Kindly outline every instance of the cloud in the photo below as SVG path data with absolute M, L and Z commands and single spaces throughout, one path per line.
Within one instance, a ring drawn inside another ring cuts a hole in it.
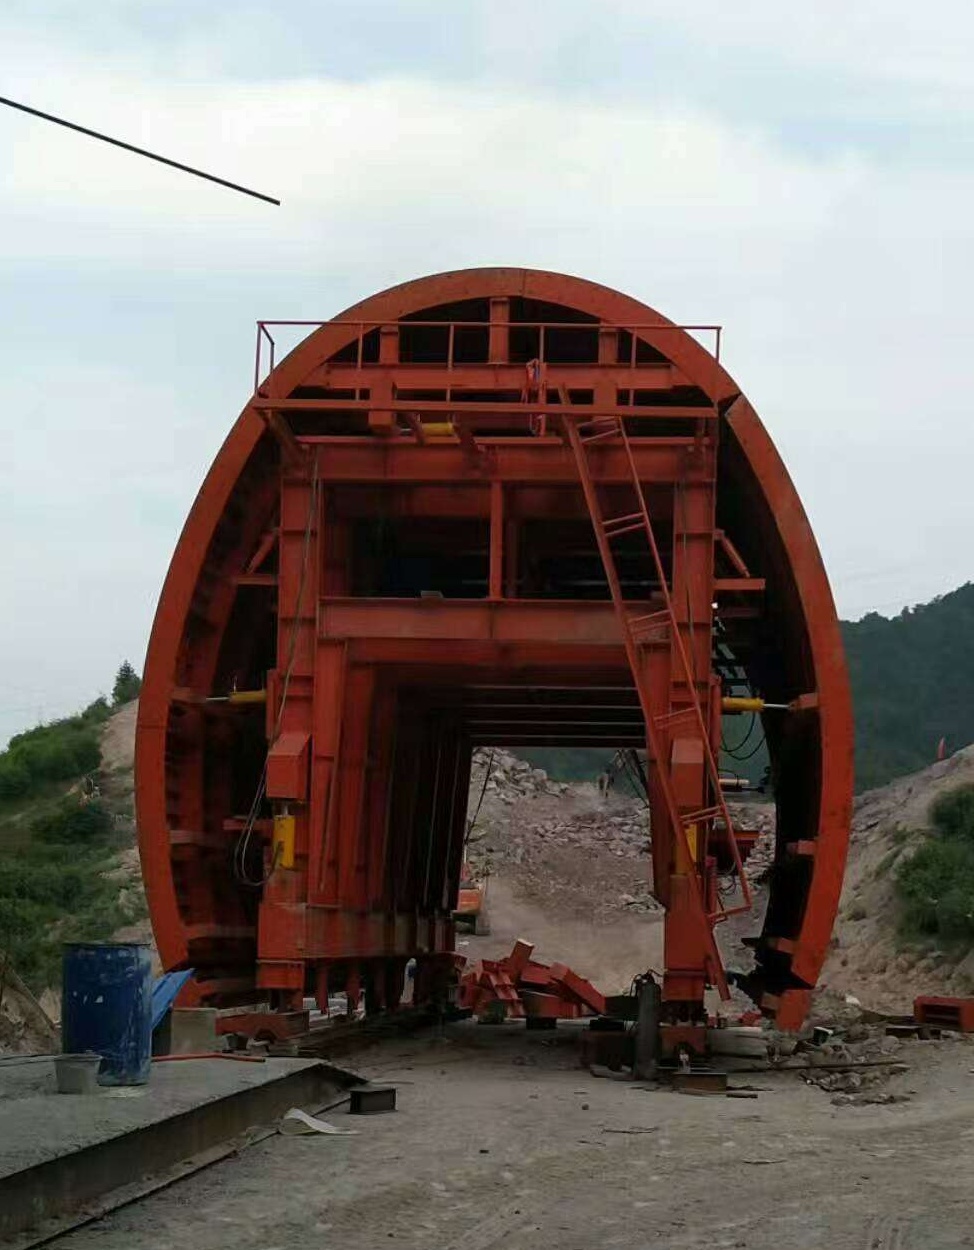
M 919 11 L 864 6 L 797 10 L 764 4 L 687 6 L 605 0 L 595 29 L 589 4 L 521 6 L 464 6 L 448 33 L 423 41 L 438 6 L 420 4 L 391 35 L 375 2 L 342 24 L 348 5 L 296 10 L 292 24 L 250 22 L 257 9 L 173 4 L 162 28 L 153 6 L 105 3 L 90 29 L 69 26 L 70 5 L 45 3 L 6 18 L 5 93 L 283 198 L 277 210 L 14 113 L 1 113 L 0 268 L 11 315 L 0 348 L 8 412 L 16 414 L 0 473 L 0 520 L 14 539 L 0 555 L 0 574 L 14 601 L 28 606 L 0 625 L 0 649 L 48 693 L 47 713 L 68 709 L 105 686 L 124 654 L 138 663 L 170 550 L 208 461 L 245 399 L 254 319 L 277 316 L 325 317 L 376 289 L 427 272 L 475 264 L 522 264 L 579 273 L 629 292 L 680 321 L 722 321 L 727 362 L 773 432 L 805 500 L 847 615 L 928 597 L 970 577 L 967 537 L 974 515 L 964 469 L 972 453 L 966 337 L 974 167 L 945 142 L 932 154 L 914 150 L 910 127 L 923 121 L 944 135 L 971 106 L 962 66 L 972 20 L 938 23 Z M 899 138 L 894 160 L 869 128 L 893 98 Z M 320 65 L 369 44 L 373 70 Z M 57 15 L 62 39 L 38 40 L 36 11 Z M 795 143 L 784 118 L 807 119 L 815 141 Z M 592 91 L 579 87 L 600 65 L 604 71 Z
M 455 247 L 467 243 L 469 230 L 487 219 L 496 229 L 598 229 L 601 220 L 637 231 L 711 233 L 718 213 L 720 233 L 793 233 L 821 226 L 860 175 L 856 161 L 846 156 L 822 166 L 784 153 L 756 132 L 738 132 L 712 116 L 663 107 L 555 101 L 543 95 L 513 95 L 396 80 L 359 83 L 313 81 L 263 84 L 172 85 L 75 69 L 69 85 L 45 93 L 45 107 L 236 181 L 276 194 L 286 202 L 283 213 L 32 119 L 12 114 L 0 122 L 8 146 L 4 196 L 7 210 L 19 216 L 20 228 L 0 241 L 10 258 L 56 256 L 154 265 L 169 259 L 157 244 L 191 259 L 205 253 L 209 264 L 239 267 L 249 246 L 261 244 L 260 263 L 304 266 L 310 247 L 316 259 L 348 255 L 349 247 L 416 229 L 431 246 L 442 246 L 445 224 Z M 73 230 L 50 235 L 58 221 L 71 221 Z

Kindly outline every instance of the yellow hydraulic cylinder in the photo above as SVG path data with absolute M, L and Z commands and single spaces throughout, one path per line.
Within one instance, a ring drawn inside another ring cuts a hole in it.
M 208 704 L 213 703 L 223 703 L 249 705 L 265 704 L 267 700 L 267 689 L 262 689 L 255 690 L 231 691 L 228 695 L 210 696 L 202 701 Z
M 770 710 L 784 711 L 791 710 L 793 705 L 778 703 L 770 703 L 759 697 L 742 697 L 724 696 L 721 701 L 722 711 L 728 713 L 759 713 Z
M 456 430 L 451 422 L 423 422 L 423 432 L 426 436 L 436 439 L 443 438 L 456 439 Z
M 728 696 L 721 699 L 722 711 L 730 713 L 757 713 L 763 711 L 766 705 L 764 699 L 753 697 L 732 697 Z
M 286 869 L 293 869 L 295 862 L 295 817 L 287 812 L 274 815 L 273 822 L 273 855 L 274 863 L 279 867 Z
M 228 701 L 233 704 L 264 704 L 267 700 L 267 693 L 266 689 L 255 690 L 234 691 L 229 694 Z

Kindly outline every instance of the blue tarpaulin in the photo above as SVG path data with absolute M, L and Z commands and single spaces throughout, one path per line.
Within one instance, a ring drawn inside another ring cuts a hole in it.
M 194 969 L 189 969 L 167 973 L 156 979 L 153 986 L 151 1003 L 152 1007 L 152 1028 L 153 1032 L 157 1029 L 172 1006 L 179 992 L 193 975 Z

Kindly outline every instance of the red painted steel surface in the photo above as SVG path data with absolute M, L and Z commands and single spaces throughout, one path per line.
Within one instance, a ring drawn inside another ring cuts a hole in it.
M 188 518 L 163 588 L 147 656 L 138 723 L 136 785 L 140 848 L 153 925 L 164 966 L 197 968 L 194 1001 L 231 1005 L 268 997 L 283 1010 L 340 989 L 372 1010 L 397 1003 L 408 959 L 416 959 L 415 996 L 430 997 L 450 970 L 471 748 L 476 745 L 646 746 L 642 701 L 656 707 L 659 759 L 649 761 L 655 888 L 667 907 L 664 1007 L 674 1025 L 698 1020 L 704 982 L 720 981 L 699 925 L 722 914 L 715 867 L 735 862 L 700 741 L 687 728 L 686 710 L 698 706 L 711 751 L 720 745 L 720 694 L 757 694 L 797 710 L 764 715 L 777 807 L 778 854 L 750 992 L 784 1026 L 799 1023 L 827 950 L 842 881 L 852 792 L 852 720 L 840 635 L 827 579 L 803 509 L 765 428 L 732 379 L 692 335 L 631 298 L 580 279 L 514 268 L 441 273 L 382 292 L 318 327 L 263 378 L 271 327 L 260 327 L 255 392 L 222 446 Z M 671 600 L 670 626 L 637 637 L 637 691 L 567 432 L 569 422 L 596 432 L 599 418 L 622 419 L 625 437 L 594 442 L 586 458 L 603 515 L 626 515 L 635 470 L 663 559 L 663 585 L 620 521 L 613 556 L 627 616 L 655 620 Z M 264 703 L 226 697 L 266 689 Z

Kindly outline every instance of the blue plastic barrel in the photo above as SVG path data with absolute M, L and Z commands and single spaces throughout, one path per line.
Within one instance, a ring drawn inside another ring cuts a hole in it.
M 98 1079 L 100 1085 L 138 1085 L 148 1082 L 151 1068 L 152 967 L 149 946 L 142 943 L 73 943 L 64 945 L 62 972 L 62 1052 L 78 1054 L 91 1051 L 102 1056 Z

